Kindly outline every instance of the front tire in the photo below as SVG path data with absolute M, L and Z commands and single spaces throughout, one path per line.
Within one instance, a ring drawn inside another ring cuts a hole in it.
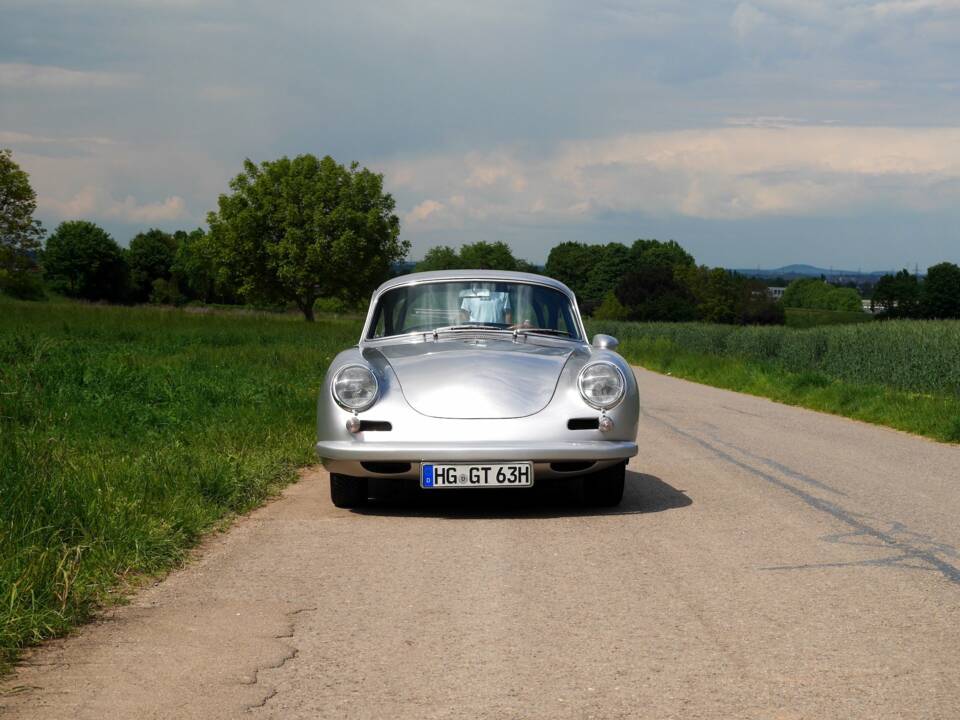
M 584 500 L 588 505 L 598 507 L 615 507 L 621 503 L 624 491 L 626 462 L 615 465 L 590 475 L 584 476 L 583 481 Z
M 361 478 L 331 473 L 330 480 L 331 499 L 334 505 L 339 508 L 355 508 L 364 506 L 368 499 L 368 485 L 367 478 Z

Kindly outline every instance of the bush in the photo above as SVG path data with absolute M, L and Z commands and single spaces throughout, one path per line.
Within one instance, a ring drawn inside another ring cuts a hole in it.
M 314 310 L 316 313 L 331 314 L 335 315 L 349 313 L 356 310 L 350 304 L 340 298 L 332 297 L 324 297 L 317 299 L 314 303 Z
M 784 306 L 788 308 L 804 308 L 839 311 L 862 311 L 862 303 L 858 292 L 851 288 L 842 288 L 831 285 L 822 280 L 813 278 L 802 278 L 792 282 L 785 290 L 782 300 Z
M 609 291 L 605 296 L 603 301 L 593 314 L 594 319 L 601 320 L 626 320 L 628 316 L 628 310 L 620 302 L 613 291 Z
M 46 296 L 41 278 L 41 273 L 36 271 L 31 271 L 4 277 L 0 275 L 0 291 L 14 298 L 22 300 L 44 300 Z

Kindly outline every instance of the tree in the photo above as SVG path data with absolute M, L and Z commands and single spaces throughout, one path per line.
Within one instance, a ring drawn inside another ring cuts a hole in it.
M 416 272 L 455 269 L 459 269 L 461 265 L 460 257 L 454 249 L 448 246 L 436 246 L 427 251 L 423 260 L 416 264 Z
M 615 292 L 611 290 L 605 296 L 602 302 L 594 311 L 592 317 L 596 320 L 613 320 L 618 321 L 629 319 L 629 310 L 623 306 L 617 298 Z
M 405 256 L 410 244 L 399 239 L 400 228 L 393 197 L 383 191 L 383 177 L 353 163 L 349 167 L 338 164 L 329 155 L 321 159 L 309 154 L 290 159 L 285 157 L 257 165 L 246 159 L 243 171 L 230 182 L 231 193 L 219 196 L 218 209 L 208 215 L 210 234 L 219 258 L 245 297 L 272 302 L 293 302 L 310 322 L 314 319 L 314 301 L 319 297 L 338 297 L 356 303 L 390 275 L 391 265 Z
M 630 248 L 630 265 L 634 268 L 657 266 L 665 266 L 673 268 L 686 267 L 695 267 L 695 259 L 674 240 L 664 242 L 653 239 L 637 239 Z
M 706 266 L 695 266 L 675 271 L 675 276 L 690 290 L 696 301 L 698 319 L 705 322 L 729 324 L 738 324 L 740 320 L 740 313 L 744 298 L 738 276 L 722 268 L 710 268 Z
M 171 268 L 172 282 L 176 284 L 179 293 L 188 300 L 199 300 L 206 303 L 236 303 L 236 289 L 230 284 L 227 271 L 218 261 L 216 251 L 209 234 L 202 229 L 198 228 L 190 232 L 179 230 L 172 235 L 178 245 Z
M 145 302 L 151 299 L 155 281 L 160 280 L 167 282 L 171 279 L 171 271 L 177 251 L 177 243 L 173 236 L 159 229 L 151 229 L 136 235 L 131 241 L 127 257 L 130 270 L 131 298 L 138 302 Z M 158 296 L 169 298 L 170 290 L 164 284 L 163 290 Z
M 811 278 L 801 278 L 792 282 L 784 291 L 782 302 L 785 307 L 819 309 L 823 310 L 857 312 L 862 310 L 862 304 L 859 294 L 856 289 L 833 286 L 821 279 Z
M 589 272 L 596 260 L 596 256 L 591 246 L 577 242 L 563 242 L 553 247 L 550 251 L 544 269 L 545 274 L 565 284 L 574 292 L 581 304 L 585 301 L 585 293 Z
M 654 265 L 627 272 L 622 278 L 616 289 L 617 299 L 627 308 L 629 319 L 641 321 L 688 321 L 697 319 L 697 310 L 694 296 L 686 286 L 678 280 L 672 268 L 664 265 Z
M 37 258 L 44 232 L 40 222 L 32 218 L 36 208 L 36 194 L 30 184 L 28 175 L 12 158 L 12 152 L 8 149 L 0 149 L 0 290 L 19 297 L 28 298 L 42 297 L 43 293 L 39 278 Z
M 960 318 L 960 267 L 952 263 L 944 262 L 930 267 L 922 287 L 920 304 L 922 313 L 925 317 L 939 319 L 955 319 Z
M 603 245 L 595 245 L 590 247 L 592 257 L 588 267 L 584 269 L 586 277 L 586 282 L 583 288 L 583 304 L 587 312 L 592 312 L 593 308 L 600 304 L 609 292 L 616 289 L 621 278 L 630 268 L 629 264 L 630 252 L 628 248 L 622 244 L 613 242 Z
M 46 241 L 43 258 L 47 279 L 53 288 L 69 296 L 91 300 L 121 301 L 126 297 L 129 271 L 123 251 L 106 231 L 91 222 L 79 220 L 62 222 Z
M 517 269 L 517 262 L 509 246 L 505 242 L 499 241 L 491 243 L 483 241 L 463 245 L 459 251 L 460 267 L 467 269 L 487 269 L 513 271 Z
M 517 258 L 515 262 L 515 270 L 519 272 L 525 272 L 529 273 L 540 274 L 540 268 L 531 262 L 521 258 Z
M 904 268 L 895 275 L 888 274 L 881 277 L 876 284 L 871 300 L 872 308 L 880 310 L 884 318 L 905 318 L 918 317 L 920 313 L 920 306 L 921 288 L 917 278 Z

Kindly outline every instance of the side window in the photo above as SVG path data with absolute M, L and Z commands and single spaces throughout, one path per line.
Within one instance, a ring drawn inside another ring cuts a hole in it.
M 376 338 L 383 337 L 385 334 L 384 319 L 384 313 L 382 305 L 378 309 L 375 315 L 375 321 L 372 328 L 371 337 Z

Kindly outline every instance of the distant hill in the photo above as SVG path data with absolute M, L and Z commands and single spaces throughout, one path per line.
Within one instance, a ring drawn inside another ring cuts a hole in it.
M 737 268 L 731 270 L 743 275 L 764 278 L 782 278 L 789 280 L 805 277 L 818 277 L 823 276 L 832 281 L 854 281 L 875 280 L 892 271 L 888 270 L 874 271 L 869 272 L 823 268 L 804 264 L 792 264 L 775 269 Z

